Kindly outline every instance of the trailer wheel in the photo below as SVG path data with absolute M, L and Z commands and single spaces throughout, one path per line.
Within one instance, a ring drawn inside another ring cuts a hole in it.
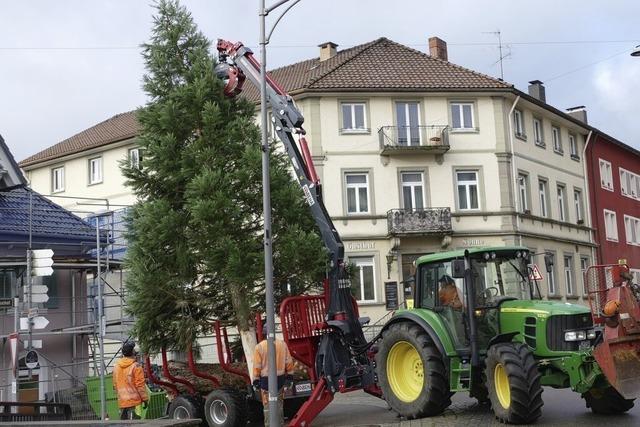
M 402 322 L 390 326 L 383 334 L 376 358 L 379 384 L 382 390 L 384 398 L 392 409 L 402 416 L 411 419 L 440 414 L 451 404 L 446 369 L 441 355 L 424 329 L 417 325 L 409 322 Z
M 174 419 L 203 419 L 202 409 L 203 409 L 202 401 L 194 396 L 186 395 L 179 395 L 170 402 L 167 410 L 169 418 Z
M 248 409 L 245 398 L 238 391 L 231 389 L 216 389 L 209 393 L 206 399 L 204 407 L 205 416 L 209 427 L 219 426 L 222 427 L 232 427 L 245 426 L 247 422 Z
M 606 415 L 619 414 L 626 412 L 634 407 L 634 399 L 626 399 L 622 396 L 612 387 L 609 387 L 605 389 L 592 389 L 581 395 L 585 400 L 587 408 L 591 408 L 593 413 Z
M 526 424 L 532 422 L 541 416 L 543 403 L 541 395 L 542 389 L 540 382 L 540 374 L 532 354 L 528 347 L 524 344 L 516 343 L 501 343 L 491 347 L 488 351 L 485 363 L 485 372 L 491 405 L 497 419 L 503 422 L 515 424 Z

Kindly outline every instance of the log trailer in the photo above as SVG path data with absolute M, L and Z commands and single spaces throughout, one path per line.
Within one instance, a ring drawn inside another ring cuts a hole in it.
M 282 87 L 266 75 L 267 102 L 271 109 L 274 132 L 282 142 L 329 254 L 328 274 L 324 295 L 288 297 L 281 305 L 280 314 L 284 338 L 294 358 L 308 367 L 313 384 L 312 395 L 290 422 L 289 426 L 308 426 L 331 401 L 335 393 L 361 390 L 384 399 L 402 418 L 411 419 L 440 414 L 448 407 L 455 392 L 468 392 L 482 403 L 489 403 L 499 421 L 516 424 L 531 423 L 541 415 L 543 386 L 571 389 L 581 394 L 592 411 L 598 413 L 620 413 L 629 410 L 640 393 L 640 309 L 630 281 L 623 279 L 626 266 L 592 266 L 587 275 L 591 312 L 584 306 L 543 300 L 530 271 L 532 256 L 526 247 L 492 247 L 453 251 L 423 256 L 416 261 L 414 308 L 397 311 L 370 343 L 364 337 L 363 326 L 369 320 L 360 317 L 352 296 L 350 280 L 345 270 L 344 246 L 323 204 L 321 188 L 305 136 L 302 114 Z M 225 81 L 224 92 L 230 98 L 239 94 L 247 78 L 259 88 L 260 68 L 250 49 L 241 44 L 218 39 L 216 75 Z M 450 306 L 440 297 L 444 282 L 456 287 L 462 304 Z

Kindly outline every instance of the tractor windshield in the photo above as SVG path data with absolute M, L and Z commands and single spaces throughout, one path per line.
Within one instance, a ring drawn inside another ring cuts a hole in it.
M 531 299 L 532 294 L 528 277 L 526 260 L 523 258 L 503 258 L 497 257 L 490 259 L 472 259 L 471 266 L 474 281 L 476 296 L 476 304 L 478 307 L 491 306 L 504 297 L 510 297 L 518 299 Z

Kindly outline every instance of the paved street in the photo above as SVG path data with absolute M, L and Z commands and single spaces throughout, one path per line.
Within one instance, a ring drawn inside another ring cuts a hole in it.
M 487 425 L 504 426 L 496 421 L 490 408 L 479 407 L 474 399 L 469 399 L 466 394 L 460 393 L 453 396 L 450 408 L 441 416 L 411 421 L 401 421 L 392 411 L 388 411 L 385 402 L 361 392 L 356 392 L 346 395 L 338 395 L 332 404 L 322 412 L 313 425 L 318 427 L 339 426 L 412 426 L 483 426 Z M 544 404 L 542 416 L 536 425 L 541 426 L 604 426 L 609 425 L 617 427 L 640 426 L 640 403 L 627 414 L 618 416 L 600 416 L 592 414 L 585 406 L 579 395 L 568 390 L 556 390 L 549 388 L 545 388 L 543 395 Z

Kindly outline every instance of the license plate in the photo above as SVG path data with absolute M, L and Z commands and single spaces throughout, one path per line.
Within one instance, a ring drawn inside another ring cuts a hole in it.
M 310 392 L 311 390 L 311 383 L 300 383 L 295 385 L 295 392 L 298 393 Z

